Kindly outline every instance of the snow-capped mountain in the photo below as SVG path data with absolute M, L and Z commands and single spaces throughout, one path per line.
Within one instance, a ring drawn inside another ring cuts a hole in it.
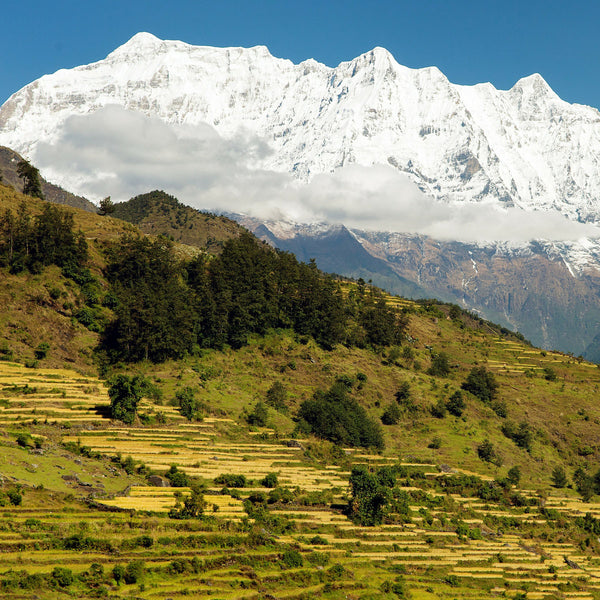
M 378 48 L 332 69 L 311 59 L 298 64 L 271 56 L 266 48 L 220 48 L 192 46 L 179 41 L 163 41 L 147 33 L 140 33 L 99 62 L 46 75 L 17 92 L 0 108 L 0 143 L 33 158 L 38 143 L 55 141 L 63 122 L 73 114 L 87 114 L 112 103 L 177 124 L 209 123 L 225 138 L 243 129 L 264 139 L 272 149 L 259 165 L 264 168 L 291 172 L 303 180 L 348 164 L 388 164 L 405 173 L 428 195 L 444 201 L 470 202 L 488 200 L 535 210 L 555 209 L 577 221 L 600 221 L 600 208 L 597 197 L 600 186 L 600 113 L 594 108 L 563 102 L 538 74 L 521 79 L 509 91 L 501 91 L 486 83 L 473 86 L 454 85 L 436 68 L 412 69 L 399 65 L 386 49 Z
M 556 212 L 576 223 L 600 223 L 600 113 L 594 108 L 563 102 L 537 73 L 524 78 L 504 92 L 487 83 L 470 86 L 453 85 L 437 68 L 412 69 L 399 65 L 386 49 L 378 48 L 333 68 L 309 59 L 297 65 L 271 55 L 266 48 L 218 48 L 193 46 L 177 41 L 165 41 L 141 32 L 99 62 L 49 74 L 19 90 L 0 109 L 0 142 L 36 162 L 36 155 L 53 143 L 58 148 L 70 117 L 96 115 L 115 106 L 160 120 L 163 124 L 214 131 L 225 141 L 245 136 L 260 145 L 243 166 L 288 177 L 267 182 L 277 197 L 279 182 L 291 180 L 311 185 L 324 174 L 334 173 L 315 203 L 331 201 L 341 180 L 347 185 L 331 211 L 334 215 L 355 183 L 371 168 L 371 179 L 380 182 L 390 172 L 422 191 L 404 206 L 418 213 L 419 201 L 428 202 L 425 220 L 434 205 L 459 210 L 482 209 L 474 227 L 495 217 L 488 207 L 503 207 L 505 214 L 522 209 L 528 220 L 521 229 Z M 537 344 L 580 353 L 593 343 L 596 360 L 600 356 L 600 284 L 600 240 L 577 235 L 516 244 L 478 243 L 462 244 L 450 241 L 455 232 L 449 217 L 443 241 L 412 233 L 418 230 L 370 231 L 355 220 L 348 228 L 252 221 L 255 233 L 305 259 L 316 256 L 322 268 L 364 278 L 404 294 L 434 296 L 462 304 L 504 324 L 522 329 Z M 92 170 L 72 174 L 67 159 L 38 167 L 63 187 L 82 195 L 81 181 L 104 170 L 113 178 L 109 161 L 96 166 L 92 155 Z M 380 211 L 384 222 L 403 186 L 384 197 L 354 197 L 355 214 Z M 136 195 L 158 185 L 144 182 L 148 169 L 135 174 Z M 92 141 L 103 137 L 102 120 L 93 122 Z M 213 160 L 211 177 L 218 176 L 221 154 Z M 188 170 L 209 155 L 192 155 Z M 343 168 L 354 169 L 350 178 L 335 177 Z M 158 161 L 151 157 L 150 170 L 160 170 Z M 464 221 L 470 224 L 474 213 L 466 211 Z M 550 217 L 554 231 L 563 225 Z M 211 136 L 202 142 L 211 151 Z M 156 146 L 155 138 L 147 143 L 153 152 Z

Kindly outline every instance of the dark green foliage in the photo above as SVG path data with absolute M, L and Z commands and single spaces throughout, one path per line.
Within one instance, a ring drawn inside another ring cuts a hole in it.
M 17 174 L 23 181 L 23 194 L 42 199 L 44 199 L 44 195 L 42 189 L 39 174 L 39 170 L 27 161 L 23 159 L 17 164 Z
M 545 380 L 553 382 L 557 380 L 557 375 L 555 371 L 552 367 L 548 366 L 547 366 L 543 368 L 544 378 Z
M 462 392 L 460 390 L 456 390 L 449 398 L 446 403 L 446 407 L 449 413 L 454 416 L 461 417 L 466 407 Z
M 54 583 L 60 587 L 67 587 L 71 585 L 74 581 L 74 576 L 71 570 L 67 568 L 61 567 L 55 567 L 52 572 L 52 579 Z
M 269 473 L 262 479 L 260 483 L 263 487 L 272 488 L 276 488 L 278 485 L 278 477 L 276 473 Z
M 140 560 L 135 560 L 127 564 L 124 570 L 123 579 L 126 584 L 134 584 L 140 582 L 144 574 L 145 570 L 145 563 Z
M 169 518 L 182 519 L 198 518 L 203 515 L 207 504 L 201 489 L 197 486 L 192 486 L 190 495 L 185 497 L 182 505 L 178 502 L 175 508 L 171 509 L 169 512 Z
M 179 470 L 176 465 L 171 465 L 170 469 L 165 473 L 165 477 L 170 481 L 172 487 L 186 487 L 190 485 L 190 480 L 187 474 L 183 471 Z
M 399 385 L 398 389 L 395 394 L 396 401 L 402 410 L 411 413 L 417 412 L 418 408 L 412 398 L 410 384 L 405 381 Z
M 16 215 L 8 208 L 0 218 L 0 266 L 8 266 L 12 274 L 27 270 L 37 273 L 45 266 L 53 264 L 65 268 L 71 265 L 81 265 L 87 261 L 87 244 L 82 233 L 75 233 L 73 229 L 74 223 L 73 214 L 50 203 L 44 205 L 43 212 L 33 218 L 28 208 L 24 203 L 19 206 Z
M 373 292 L 371 296 L 365 298 L 359 314 L 359 322 L 365 331 L 365 343 L 376 346 L 388 346 L 400 343 L 407 324 L 407 320 L 406 316 L 387 306 L 385 298 L 378 296 Z M 394 362 L 394 359 L 388 362 Z
M 508 417 L 508 412 L 506 404 L 503 400 L 493 400 L 490 406 L 497 416 L 504 418 Z
M 152 241 L 145 237 L 127 236 L 110 253 L 106 274 L 111 286 L 112 295 L 116 298 L 115 319 L 105 331 L 102 342 L 111 359 L 133 361 L 144 360 L 161 361 L 171 358 L 180 358 L 191 349 L 195 341 L 196 319 L 192 294 L 182 279 L 182 267 L 172 251 L 172 243 L 163 237 Z
M 96 213 L 102 216 L 108 215 L 114 213 L 115 209 L 114 203 L 112 201 L 110 196 L 103 198 L 99 203 L 99 207 Z
M 47 357 L 50 346 L 47 342 L 41 342 L 37 347 L 34 352 L 34 355 L 37 360 L 41 360 L 46 358 Z
M 381 420 L 384 425 L 394 425 L 398 423 L 401 417 L 402 412 L 397 402 L 391 402 L 386 408 L 382 415 Z
M 391 498 L 390 488 L 382 483 L 376 474 L 370 473 L 366 467 L 361 465 L 353 467 L 349 481 L 351 492 L 351 499 L 348 508 L 348 512 L 350 517 L 354 522 L 363 526 L 374 526 L 382 523 L 386 512 L 386 508 Z
M 303 566 L 303 559 L 301 554 L 297 550 L 291 549 L 285 551 L 281 556 L 280 560 L 283 565 L 288 568 L 298 568 Z
M 384 445 L 381 429 L 367 414 L 365 410 L 352 398 L 348 394 L 348 389 L 344 384 L 337 382 L 326 392 L 319 390 L 315 392 L 312 399 L 305 400 L 301 405 L 298 414 L 298 420 L 308 426 L 308 430 L 318 436 L 340 445 L 352 446 L 371 447 L 382 449 Z
M 112 571 L 112 575 L 114 579 L 117 584 L 121 584 L 119 583 L 124 580 L 125 571 L 125 567 L 120 564 L 118 564 L 114 566 Z
M 584 502 L 589 502 L 596 492 L 594 484 L 594 478 L 587 474 L 585 470 L 579 467 L 573 475 L 573 481 L 579 494 L 581 495 Z
M 521 478 L 521 474 L 519 466 L 513 466 L 508 471 L 506 479 L 511 485 L 518 486 Z
M 477 446 L 477 451 L 478 455 L 481 460 L 495 464 L 500 465 L 501 461 L 494 448 L 493 444 L 487 439 Z
M 470 372 L 466 380 L 462 383 L 461 387 L 486 403 L 490 403 L 496 398 L 498 385 L 493 374 L 483 367 L 474 367 Z
M 111 402 L 111 418 L 120 420 L 127 424 L 132 424 L 135 420 L 137 413 L 137 407 L 147 389 L 148 383 L 144 377 L 140 376 L 128 376 L 120 373 L 109 381 L 110 385 L 108 392 Z
M 507 422 L 502 425 L 501 430 L 506 437 L 512 440 L 520 447 L 530 452 L 533 439 L 533 433 L 528 423 L 522 422 L 518 425 L 511 422 Z
M 18 445 L 24 448 L 28 448 L 33 446 L 33 440 L 31 435 L 27 432 L 21 432 L 16 436 L 16 441 Z
M 192 421 L 198 417 L 200 411 L 201 405 L 200 401 L 196 397 L 196 390 L 193 388 L 188 386 L 176 392 L 176 398 L 180 412 L 188 421 Z
M 287 409 L 286 400 L 287 402 L 287 391 L 284 385 L 281 382 L 277 381 L 272 384 L 268 391 L 267 389 L 266 398 L 266 404 L 274 408 L 279 411 L 286 411 Z
M 551 479 L 554 487 L 559 488 L 563 488 L 567 486 L 568 482 L 567 476 L 564 467 L 558 464 L 553 470 L 551 475 Z
M 433 356 L 432 359 L 431 365 L 427 372 L 430 375 L 440 377 L 446 377 L 450 372 L 450 368 L 448 356 L 444 353 L 440 353 Z
M 23 497 L 20 489 L 16 488 L 15 489 L 11 489 L 6 492 L 8 498 L 10 502 L 13 506 L 21 506 Z
M 440 398 L 434 405 L 432 405 L 430 410 L 432 415 L 436 418 L 443 419 L 446 415 L 447 409 L 446 404 L 443 399 Z
M 251 425 L 262 427 L 266 426 L 267 422 L 268 414 L 268 410 L 264 403 L 258 400 L 253 410 L 248 414 L 247 419 L 248 423 Z
M 224 485 L 228 487 L 240 488 L 244 488 L 246 485 L 246 478 L 244 475 L 232 474 L 221 474 L 213 479 L 215 485 Z

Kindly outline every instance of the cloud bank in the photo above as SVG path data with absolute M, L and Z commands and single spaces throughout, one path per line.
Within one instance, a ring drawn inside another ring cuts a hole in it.
M 423 194 L 407 176 L 386 165 L 365 166 L 349 165 L 329 174 L 318 174 L 307 184 L 298 182 L 289 174 L 260 169 L 261 162 L 271 151 L 267 143 L 247 131 L 225 140 L 208 124 L 200 126 L 169 125 L 160 120 L 114 106 L 109 106 L 89 115 L 69 117 L 55 143 L 39 145 L 34 158 L 44 176 L 70 190 L 96 201 L 110 195 L 114 201 L 122 201 L 154 189 L 162 189 L 194 208 L 240 213 L 267 220 L 289 219 L 301 223 L 321 222 L 342 223 L 350 228 L 425 234 L 437 239 L 471 242 L 497 241 L 526 242 L 535 238 L 561 241 L 600 236 L 600 229 L 593 225 L 576 223 L 557 213 L 527 212 L 517 208 L 503 208 L 490 203 L 447 204 Z

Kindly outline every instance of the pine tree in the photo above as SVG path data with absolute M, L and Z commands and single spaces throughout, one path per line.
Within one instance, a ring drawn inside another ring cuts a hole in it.
M 23 194 L 44 199 L 44 197 L 39 176 L 39 170 L 27 161 L 23 159 L 17 164 L 17 174 L 23 181 Z

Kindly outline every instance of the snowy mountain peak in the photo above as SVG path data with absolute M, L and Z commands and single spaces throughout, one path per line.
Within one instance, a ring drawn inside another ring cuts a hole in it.
M 169 124 L 209 125 L 225 138 L 233 138 L 238 132 L 249 132 L 270 147 L 255 166 L 276 171 L 287 171 L 305 182 L 320 173 L 329 173 L 344 165 L 390 165 L 409 177 L 423 192 L 441 202 L 492 202 L 529 209 L 558 211 L 575 220 L 600 221 L 597 198 L 600 187 L 600 117 L 596 109 L 562 102 L 538 73 L 522 78 L 508 91 L 497 90 L 490 83 L 471 86 L 453 85 L 438 68 L 412 69 L 399 65 L 387 50 L 377 47 L 332 69 L 310 58 L 298 65 L 272 56 L 264 45 L 251 48 L 216 48 L 190 45 L 180 41 L 165 41 L 142 31 L 99 62 L 47 75 L 14 94 L 0 109 L 0 142 L 34 159 L 40 143 L 59 144 L 69 116 L 90 114 L 110 104 L 155 117 Z M 81 179 L 70 179 L 69 172 L 63 172 L 59 183 L 76 191 Z

